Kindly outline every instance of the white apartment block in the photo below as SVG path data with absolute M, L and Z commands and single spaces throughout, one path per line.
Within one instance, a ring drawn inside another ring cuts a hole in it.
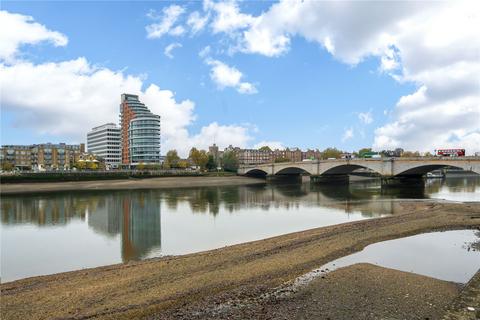
M 89 132 L 87 134 L 87 151 L 105 159 L 105 165 L 112 167 L 118 167 L 121 162 L 121 137 L 120 128 L 116 124 L 112 123 L 108 123 L 103 125 L 95 127 Z

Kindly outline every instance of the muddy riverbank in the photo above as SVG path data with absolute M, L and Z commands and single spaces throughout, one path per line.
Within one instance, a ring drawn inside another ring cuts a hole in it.
M 116 319 L 125 318 L 157 318 L 161 319 L 190 318 L 201 316 L 201 311 L 226 302 L 257 297 L 329 261 L 362 249 L 372 243 L 437 230 L 480 228 L 480 203 L 454 203 L 423 201 L 402 201 L 400 213 L 389 217 L 360 221 L 294 233 L 272 238 L 194 254 L 156 259 L 25 279 L 1 285 L 1 319 L 18 319 L 69 318 L 73 319 L 94 318 Z M 391 281 L 381 290 L 392 290 L 398 293 L 389 304 L 401 306 L 405 299 L 399 299 L 404 292 L 409 293 L 412 288 L 401 289 L 405 282 Z M 459 290 L 447 284 L 432 283 L 432 287 L 445 284 L 447 295 L 440 297 L 442 304 L 457 294 Z M 367 294 L 367 299 L 373 301 L 368 292 L 377 294 L 373 287 L 367 288 L 365 283 L 360 283 L 359 290 Z M 360 271 L 374 275 L 379 273 L 363 268 L 359 271 L 352 272 L 350 276 L 359 279 Z M 332 299 L 337 308 L 343 308 L 345 301 Z M 356 292 L 338 287 L 346 296 Z M 413 285 L 418 280 L 408 282 Z M 402 278 L 407 275 L 394 275 Z
M 451 301 L 457 297 L 460 291 L 460 286 L 454 283 L 435 279 L 411 273 L 381 267 L 369 264 L 355 264 L 323 275 L 315 279 L 308 284 L 291 291 L 284 291 L 280 294 L 272 294 L 265 298 L 261 297 L 247 301 L 239 301 L 222 305 L 216 308 L 209 308 L 195 311 L 179 312 L 176 316 L 181 319 L 273 319 L 277 320 L 298 319 L 340 319 L 344 320 L 357 319 L 367 320 L 374 319 L 440 319 Z M 151 318 L 162 319 L 162 315 L 158 315 Z
M 0 194 L 4 195 L 11 194 L 40 193 L 74 191 L 111 190 L 155 189 L 213 186 L 245 185 L 252 184 L 264 183 L 266 180 L 238 176 L 195 176 L 191 177 L 166 177 L 142 179 L 101 180 L 91 181 L 55 182 L 21 183 L 4 184 L 0 185 Z

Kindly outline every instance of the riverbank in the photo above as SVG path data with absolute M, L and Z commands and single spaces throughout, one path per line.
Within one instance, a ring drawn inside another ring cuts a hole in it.
M 343 319 L 347 320 L 396 319 L 440 319 L 445 312 L 448 304 L 457 297 L 460 291 L 460 285 L 420 275 L 381 267 L 370 264 L 360 263 L 328 273 L 315 279 L 306 285 L 291 291 L 280 294 L 273 294 L 263 298 L 258 298 L 251 301 L 225 305 L 220 308 L 212 309 L 207 309 L 192 319 L 230 319 L 234 320 L 249 319 L 268 319 L 272 320 L 289 319 Z M 191 318 L 185 314 L 185 318 Z
M 371 243 L 408 236 L 430 231 L 471 228 L 480 228 L 480 203 L 455 203 L 424 201 L 400 201 L 401 213 L 382 218 L 360 221 L 299 232 L 262 240 L 189 255 L 161 258 L 32 278 L 1 284 L 1 319 L 85 318 L 124 319 L 135 318 L 182 319 L 202 318 L 202 312 L 230 301 L 241 301 L 259 296 L 327 262 L 362 249 Z M 382 290 L 401 290 L 395 286 L 405 284 L 390 280 Z M 405 300 L 399 295 L 392 298 L 391 305 L 401 305 Z M 343 300 L 333 301 L 339 309 L 344 307 Z M 355 290 L 342 290 L 346 295 L 355 294 Z M 367 292 L 376 293 L 366 288 L 367 298 L 374 299 Z M 353 277 L 359 277 L 361 273 L 353 272 Z M 450 296 L 443 296 L 448 301 Z
M 251 184 L 265 183 L 266 180 L 239 176 L 193 176 L 189 177 L 183 176 L 177 177 L 168 177 L 141 179 L 102 180 L 92 181 L 53 182 L 4 184 L 0 185 L 0 194 L 5 195 L 11 194 L 42 193 L 68 191 L 114 190 L 152 189 L 169 188 L 199 187 L 208 186 L 248 185 Z

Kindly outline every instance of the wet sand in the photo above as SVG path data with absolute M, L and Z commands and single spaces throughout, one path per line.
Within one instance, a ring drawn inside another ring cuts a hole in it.
M 44 182 L 30 183 L 0 184 L 0 194 L 4 195 L 9 194 L 37 193 L 75 191 L 104 190 L 118 190 L 168 188 L 178 188 L 191 187 L 214 186 L 243 185 L 265 183 L 265 180 L 253 178 L 237 176 L 218 177 L 204 176 L 198 176 L 194 177 L 164 177 L 156 178 L 134 179 L 107 180 L 85 181 L 61 182 Z
M 149 318 L 158 319 L 187 319 L 202 318 L 202 312 L 230 301 L 242 301 L 256 298 L 309 271 L 337 258 L 360 250 L 372 243 L 432 231 L 472 228 L 480 228 L 480 203 L 470 203 L 466 204 L 428 201 L 401 201 L 402 213 L 382 218 L 359 221 L 299 232 L 262 240 L 189 255 L 160 258 L 126 264 L 121 264 L 20 280 L 1 285 L 1 319 L 42 319 L 49 318 L 80 319 L 91 318 L 114 319 Z M 400 272 L 380 271 L 375 267 L 358 265 L 331 272 L 330 287 L 320 287 L 300 298 L 307 304 L 314 300 L 307 297 L 331 289 L 329 310 L 351 308 L 345 315 L 361 314 L 363 310 L 357 293 L 372 304 L 373 319 L 389 311 L 382 306 L 398 306 L 398 319 L 404 319 L 403 314 L 411 309 L 410 319 L 420 318 L 433 310 L 427 305 L 412 309 L 405 295 L 417 291 L 435 292 L 438 297 L 428 296 L 427 301 L 442 309 L 458 292 L 456 286 L 442 281 Z M 314 312 L 319 311 L 313 305 L 300 306 L 301 312 Z M 375 303 L 380 298 L 382 291 L 386 294 L 392 292 L 391 301 L 386 300 Z M 294 311 L 288 311 L 297 304 L 284 305 L 286 316 Z M 350 298 L 359 303 L 347 304 Z M 267 307 L 265 314 L 268 320 L 270 314 Z M 293 313 L 302 319 L 302 313 Z

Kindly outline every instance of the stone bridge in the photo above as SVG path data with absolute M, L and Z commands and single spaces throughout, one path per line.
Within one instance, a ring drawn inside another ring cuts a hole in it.
M 419 157 L 417 158 L 370 158 L 323 160 L 277 163 L 271 163 L 248 166 L 243 166 L 238 169 L 238 174 L 243 175 L 259 176 L 294 175 L 307 174 L 313 177 L 318 176 L 344 176 L 350 174 L 356 169 L 365 168 L 377 173 L 384 178 L 403 177 L 420 177 L 431 171 L 443 168 L 449 166 L 459 168 L 480 174 L 480 157 Z

